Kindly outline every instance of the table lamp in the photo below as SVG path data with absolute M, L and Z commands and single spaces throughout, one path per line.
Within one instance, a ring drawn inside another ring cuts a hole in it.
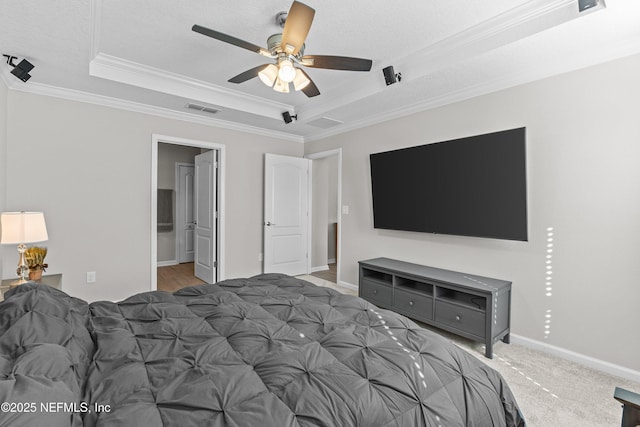
M 44 216 L 42 212 L 5 212 L 0 215 L 0 227 L 1 231 L 0 240 L 0 244 L 18 244 L 19 259 L 17 271 L 19 278 L 18 285 L 26 282 L 28 267 L 26 263 L 24 254 L 27 247 L 25 243 L 31 243 L 40 242 L 48 240 L 48 236 Z

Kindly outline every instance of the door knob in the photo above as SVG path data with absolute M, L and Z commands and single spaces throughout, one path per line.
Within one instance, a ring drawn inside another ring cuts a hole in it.
M 277 224 L 272 223 L 269 221 L 268 221 L 264 224 L 267 226 L 274 226 Z

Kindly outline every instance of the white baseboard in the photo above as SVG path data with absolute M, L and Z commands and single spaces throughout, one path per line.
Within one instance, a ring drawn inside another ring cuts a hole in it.
M 328 259 L 328 264 L 333 264 L 337 262 L 335 258 L 331 258 L 333 259 Z
M 156 265 L 158 266 L 156 267 L 164 267 L 169 266 L 176 265 L 180 264 L 176 261 L 178 260 L 170 260 L 168 261 L 158 261 Z
M 358 291 L 359 289 L 359 287 L 358 286 L 344 281 L 340 281 L 340 285 L 351 289 L 354 290 Z
M 310 269 L 313 274 L 313 272 L 324 271 L 329 270 L 329 269 L 328 265 L 323 265 L 325 266 L 311 267 L 311 269 Z
M 559 347 L 535 340 L 514 334 L 510 334 L 511 342 L 562 358 L 612 375 L 636 382 L 640 382 L 640 372 L 618 365 L 598 359 L 578 353 Z

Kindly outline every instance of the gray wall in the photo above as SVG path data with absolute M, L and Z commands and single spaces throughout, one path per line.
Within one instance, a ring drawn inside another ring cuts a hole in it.
M 328 211 L 327 207 L 328 195 L 328 170 L 325 158 L 312 161 L 312 222 L 311 226 L 312 230 L 311 243 L 311 268 L 326 267 L 328 258 L 328 242 L 327 238 L 328 218 Z
M 116 300 L 150 288 L 151 256 L 151 230 L 150 206 L 152 133 L 226 144 L 226 277 L 248 276 L 260 273 L 263 267 L 257 257 L 262 251 L 263 179 L 264 152 L 302 157 L 302 144 L 89 104 L 20 92 L 11 90 L 8 97 L 8 107 L 6 209 L 44 211 L 49 231 L 48 253 L 49 273 L 63 272 L 63 289 L 74 296 L 92 301 L 100 299 Z M 10 273 L 15 260 L 15 248 L 3 248 L 4 276 Z M 97 271 L 97 284 L 85 284 L 87 271 Z
M 638 160 L 640 156 L 640 55 L 566 74 L 305 144 L 305 154 L 343 147 L 343 205 L 350 205 L 349 214 L 342 217 L 342 281 L 357 284 L 357 261 L 382 256 L 513 281 L 512 310 L 512 332 L 521 336 L 635 370 L 640 370 L 640 341 L 638 337 L 640 289 L 640 201 Z M 373 228 L 369 163 L 370 153 L 463 137 L 522 126 L 527 126 L 529 243 L 379 230 Z M 546 296 L 547 227 L 554 227 L 552 296 Z M 551 323 L 545 323 L 547 310 L 551 310 Z
M 201 153 L 201 148 L 184 146 L 172 144 L 160 143 L 158 149 L 158 180 L 157 185 L 159 189 L 169 189 L 174 190 L 174 228 L 170 231 L 157 232 L 157 258 L 158 262 L 177 260 L 176 249 L 176 230 L 175 226 L 176 216 L 176 210 L 175 165 L 177 163 L 189 163 L 193 164 L 195 156 Z
M 6 120 L 7 104 L 8 88 L 0 77 L 0 212 L 5 211 L 5 198 L 6 176 Z M 0 249 L 0 278 L 4 277 L 3 274 L 3 251 Z M 17 253 L 15 257 L 17 264 Z
M 333 155 L 324 159 L 327 163 L 328 173 L 328 194 L 327 207 L 329 228 L 328 233 L 328 256 L 329 260 L 336 260 L 336 237 L 334 228 L 338 221 L 337 208 L 338 210 L 338 155 Z
M 335 260 L 336 255 L 335 244 L 335 235 L 333 223 L 337 223 L 338 175 L 338 155 L 334 155 L 312 161 L 312 250 L 311 267 L 326 267 L 329 260 Z

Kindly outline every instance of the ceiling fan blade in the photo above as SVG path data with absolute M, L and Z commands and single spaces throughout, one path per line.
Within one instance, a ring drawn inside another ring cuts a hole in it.
M 319 90 L 315 84 L 309 76 L 304 70 L 300 69 L 300 70 L 309 80 L 309 84 L 300 90 L 308 97 L 314 97 L 320 95 L 320 91 Z
M 303 46 L 313 21 L 315 10 L 302 2 L 294 1 L 288 13 L 283 30 L 281 42 L 281 46 L 285 53 L 296 55 Z
M 306 55 L 301 58 L 301 63 L 307 67 L 328 69 L 355 71 L 370 71 L 372 64 L 372 60 L 352 57 L 333 56 L 321 55 Z
M 218 40 L 227 43 L 249 50 L 256 53 L 261 53 L 264 49 L 261 47 L 256 45 L 237 38 L 214 30 L 204 27 L 197 25 L 193 25 L 192 29 L 193 31 Z
M 258 73 L 268 66 L 270 64 L 264 64 L 258 66 L 239 74 L 232 78 L 227 81 L 229 82 L 238 84 L 249 80 L 258 76 Z

